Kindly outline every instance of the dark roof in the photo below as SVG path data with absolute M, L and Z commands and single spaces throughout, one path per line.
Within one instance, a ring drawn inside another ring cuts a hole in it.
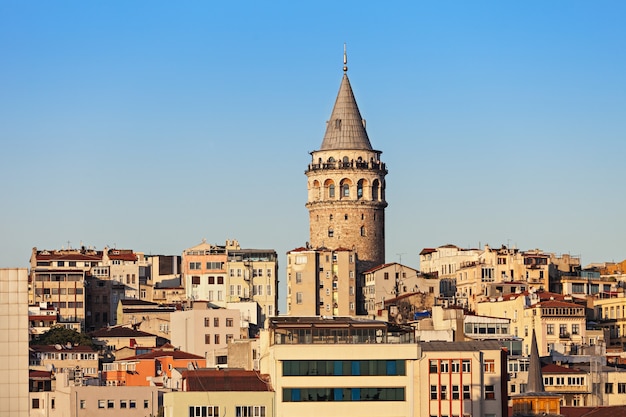
M 141 305 L 142 306 L 158 306 L 158 304 L 156 303 L 138 299 L 121 299 L 120 302 L 123 306 Z
M 188 391 L 273 391 L 270 381 L 269 375 L 259 374 L 257 372 L 238 369 L 227 369 L 211 370 L 207 369 L 189 370 L 183 371 L 182 378 L 187 382 L 186 389 Z
M 502 350 L 503 348 L 499 342 L 495 341 L 466 341 L 450 342 L 434 341 L 432 342 L 420 342 L 418 343 L 422 350 L 423 351 L 470 351 L 493 350 Z
M 364 121 L 359 111 L 347 74 L 344 72 L 337 97 L 332 111 L 320 149 L 321 150 L 355 149 L 362 150 L 372 150 L 372 148 L 367 134 Z
M 142 337 L 156 337 L 156 335 L 150 333 L 132 329 L 127 327 L 119 326 L 114 326 L 116 327 L 103 328 L 95 331 L 91 333 L 91 337 L 101 338 L 114 337 L 127 337 L 131 338 Z

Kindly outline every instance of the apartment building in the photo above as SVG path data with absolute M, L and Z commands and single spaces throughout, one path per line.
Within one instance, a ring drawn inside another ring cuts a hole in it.
M 358 312 L 357 308 L 358 298 L 362 293 L 357 274 L 357 255 L 355 251 L 341 248 L 334 250 L 323 248 L 297 248 L 287 253 L 287 314 L 295 316 L 312 316 L 317 315 L 340 316 L 356 316 Z
M 89 346 L 73 346 L 70 342 L 66 345 L 32 345 L 30 348 L 30 359 L 29 361 L 30 369 L 43 371 L 52 370 L 58 374 L 66 374 L 71 375 L 72 379 L 76 385 L 83 385 L 87 380 L 97 378 L 99 369 L 98 354 L 94 349 Z
M 226 301 L 227 261 L 227 250 L 226 246 L 211 245 L 204 240 L 200 244 L 184 250 L 182 257 L 182 275 L 187 298 L 191 300 L 205 300 L 224 307 Z
M 89 249 L 38 250 L 33 248 L 30 260 L 29 295 L 29 303 L 33 304 L 41 302 L 51 303 L 59 312 L 58 321 L 80 330 L 85 330 L 86 309 L 85 305 L 86 301 L 85 286 L 86 278 L 90 273 L 92 266 L 96 266 L 102 261 L 102 252 Z
M 227 346 L 232 341 L 247 336 L 247 332 L 242 335 L 240 317 L 240 311 L 216 307 L 209 303 L 195 302 L 193 308 L 182 311 L 176 311 L 170 315 L 171 333 L 171 344 L 183 351 L 198 355 L 206 358 L 208 366 L 227 366 Z
M 162 337 L 169 340 L 171 338 L 170 313 L 176 312 L 177 308 L 175 305 L 161 304 L 135 299 L 124 299 L 119 301 L 117 311 L 117 325 L 126 326 L 132 325 L 136 329 Z
M 421 354 L 416 372 L 417 379 L 415 384 L 419 398 L 421 416 L 461 416 L 465 415 L 491 417 L 507 415 L 507 390 L 506 353 L 501 344 L 495 341 L 469 341 L 465 342 L 423 342 L 418 344 Z
M 392 300 L 407 294 L 418 293 L 428 294 L 433 301 L 440 296 L 440 280 L 434 276 L 424 275 L 415 269 L 398 263 L 388 263 L 373 268 L 363 273 L 363 289 L 362 287 L 364 308 L 368 316 L 372 317 L 377 316 L 378 311 L 385 308 L 386 301 Z
M 554 350 L 561 353 L 575 355 L 582 351 L 582 347 L 589 343 L 586 333 L 586 323 L 585 306 L 571 302 L 573 298 L 545 291 L 532 291 L 516 294 L 512 294 L 478 303 L 476 310 L 478 314 L 487 316 L 507 318 L 511 320 L 512 335 L 523 339 L 522 353 L 528 357 L 530 351 L 532 331 L 536 330 L 540 356 L 547 356 Z

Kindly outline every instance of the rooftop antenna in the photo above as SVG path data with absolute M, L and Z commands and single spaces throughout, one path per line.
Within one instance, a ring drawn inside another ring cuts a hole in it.
M 343 71 L 346 72 L 347 72 L 348 69 L 347 64 L 347 58 L 346 43 L 344 43 L 343 61 L 344 66 L 343 67 Z
M 396 255 L 397 255 L 399 259 L 399 263 L 402 264 L 402 255 L 407 253 L 396 253 Z

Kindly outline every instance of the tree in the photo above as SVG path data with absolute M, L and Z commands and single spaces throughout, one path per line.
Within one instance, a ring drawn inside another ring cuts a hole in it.
M 89 346 L 93 348 L 93 343 L 91 338 L 87 335 L 72 329 L 68 329 L 61 325 L 54 326 L 48 331 L 36 337 L 31 341 L 31 345 L 53 345 L 58 344 L 65 345 L 69 342 L 73 345 Z

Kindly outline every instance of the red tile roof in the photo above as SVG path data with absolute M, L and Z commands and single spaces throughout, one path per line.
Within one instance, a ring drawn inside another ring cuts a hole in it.
M 182 377 L 186 382 L 186 391 L 273 391 L 270 381 L 269 375 L 260 374 L 254 371 L 250 371 L 238 369 L 227 369 L 213 370 L 203 369 L 183 371 Z
M 543 374 L 566 373 L 580 373 L 585 374 L 586 372 L 573 368 L 570 368 L 554 364 L 548 364 L 543 366 L 542 366 L 541 370 Z
M 89 346 L 81 346 L 83 345 L 75 346 L 70 347 L 72 348 L 68 348 L 63 345 L 32 345 L 30 347 L 33 351 L 38 352 L 52 352 L 56 351 L 75 352 L 82 352 L 93 353 L 96 351 Z M 58 347 L 60 346 L 60 350 Z

